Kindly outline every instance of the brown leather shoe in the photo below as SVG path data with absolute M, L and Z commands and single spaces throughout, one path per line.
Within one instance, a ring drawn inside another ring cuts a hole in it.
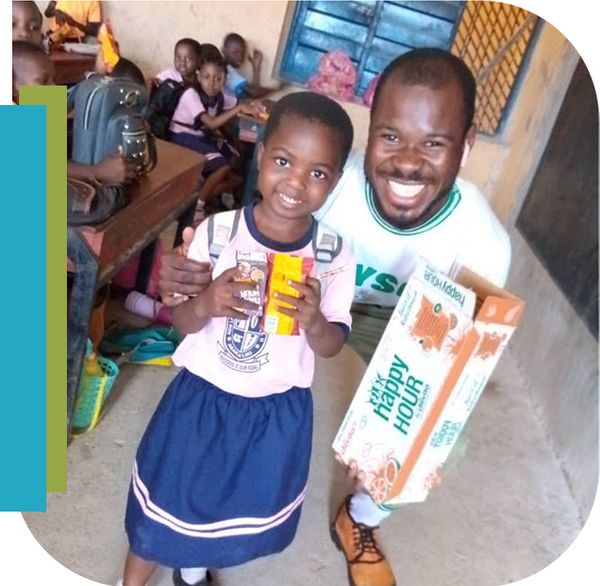
M 335 521 L 331 527 L 331 537 L 336 545 L 345 555 L 350 586 L 395 586 L 396 582 L 391 568 L 380 548 L 375 533 L 378 527 L 370 527 L 364 524 L 355 522 L 352 518 L 349 511 L 350 496 L 348 496 L 340 507 Z

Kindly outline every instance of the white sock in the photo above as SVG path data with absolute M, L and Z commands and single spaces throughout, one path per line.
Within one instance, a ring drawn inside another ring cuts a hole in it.
M 376 527 L 380 525 L 381 521 L 388 517 L 392 512 L 379 508 L 369 495 L 361 492 L 355 492 L 351 499 L 349 507 L 350 513 L 353 519 L 358 523 L 362 523 L 370 527 Z
M 182 568 L 180 569 L 182 579 L 188 584 L 193 585 L 199 582 L 205 578 L 207 573 L 207 568 L 203 567 L 198 568 Z

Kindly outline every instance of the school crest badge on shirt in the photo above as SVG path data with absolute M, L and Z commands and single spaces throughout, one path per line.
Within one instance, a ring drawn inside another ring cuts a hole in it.
M 224 365 L 233 370 L 250 373 L 258 371 L 264 365 L 268 363 L 268 352 L 265 352 L 265 347 L 268 337 L 260 328 L 260 316 L 252 316 L 245 320 L 233 318 L 228 318 L 226 324 L 222 343 L 218 344 L 220 350 L 218 355 L 220 360 Z

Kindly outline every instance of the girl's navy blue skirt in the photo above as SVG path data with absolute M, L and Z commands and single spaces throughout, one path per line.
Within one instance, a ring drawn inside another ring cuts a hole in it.
M 310 390 L 294 387 L 284 393 L 258 398 L 247 398 L 225 392 L 183 368 L 170 384 L 150 421 L 137 452 L 128 499 L 125 524 L 131 551 L 140 557 L 171 567 L 228 567 L 283 550 L 290 544 L 295 534 L 306 489 L 311 449 L 313 410 Z
M 206 177 L 215 171 L 228 165 L 234 156 L 239 156 L 238 152 L 225 138 L 218 141 L 214 138 L 206 134 L 201 136 L 191 134 L 183 132 L 180 133 L 170 132 L 167 139 L 172 142 L 205 155 L 205 162 L 202 169 L 202 175 Z

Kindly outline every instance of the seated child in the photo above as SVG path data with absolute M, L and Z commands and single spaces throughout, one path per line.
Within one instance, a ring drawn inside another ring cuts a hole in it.
M 196 75 L 201 51 L 201 45 L 195 39 L 187 38 L 182 38 L 175 43 L 174 52 L 174 66 L 160 72 L 154 80 L 156 85 L 167 79 L 171 79 L 178 82 L 192 85 L 197 83 L 197 79 Z
M 247 53 L 247 45 L 245 39 L 240 35 L 236 33 L 230 33 L 225 36 L 223 43 L 223 54 L 227 63 L 227 72 L 226 91 L 231 94 L 239 98 L 243 97 L 258 98 L 264 97 L 273 92 L 280 90 L 285 84 L 281 83 L 276 87 L 271 88 L 260 86 L 261 68 L 263 56 L 261 51 L 255 49 L 248 56 L 253 71 L 252 80 L 248 80 L 240 73 L 239 68 L 244 64 Z
M 26 41 L 42 47 L 42 24 L 43 20 L 42 15 L 35 2 L 31 1 L 12 1 L 12 41 Z
M 117 63 L 108 75 L 114 78 L 126 78 L 142 86 L 146 86 L 146 81 L 143 73 L 139 67 L 132 61 L 123 57 L 119 57 Z
M 235 175 L 232 168 L 232 160 L 237 156 L 237 152 L 227 139 L 223 131 L 225 125 L 241 112 L 257 117 L 262 110 L 262 106 L 255 102 L 238 102 L 237 98 L 223 93 L 226 66 L 222 55 L 206 51 L 198 65 L 197 79 L 199 83 L 192 86 L 183 93 L 171 120 L 169 138 L 173 142 L 201 153 L 207 158 L 202 172 L 205 177 L 217 172 L 223 181 L 230 180 L 234 183 Z M 216 194 L 220 186 L 215 184 L 215 189 L 208 193 L 201 193 L 201 200 L 207 201 Z
M 86 36 L 96 37 L 102 21 L 100 2 L 96 0 L 90 1 L 50 1 L 44 13 L 49 19 L 48 23 L 50 40 L 54 43 L 83 41 Z
M 225 246 L 214 265 L 212 282 L 202 293 L 173 309 L 174 324 L 186 336 L 172 358 L 182 369 L 167 389 L 145 432 L 136 455 L 126 511 L 126 528 L 130 548 L 125 566 L 123 584 L 139 586 L 147 583 L 158 563 L 175 568 L 174 584 L 204 584 L 210 579 L 206 567 L 226 568 L 284 550 L 294 539 L 306 490 L 311 449 L 313 412 L 310 386 L 313 380 L 315 356 L 332 357 L 342 349 L 351 325 L 350 308 L 354 292 L 355 265 L 350 251 L 344 242 L 338 256 L 303 280 L 290 282 L 300 297 L 279 294 L 277 299 L 294 307 L 280 312 L 299 321 L 299 335 L 266 334 L 259 325 L 259 319 L 248 315 L 259 306 L 239 297 L 241 292 L 255 290 L 252 284 L 239 282 L 240 272 L 236 267 L 237 251 L 278 252 L 314 258 L 315 213 L 323 204 L 340 177 L 352 143 L 352 123 L 344 110 L 330 98 L 309 92 L 289 94 L 276 103 L 266 126 L 264 145 L 258 146 L 260 158 L 258 186 L 263 198 L 257 205 L 242 209 L 236 234 Z M 207 220 L 197 230 L 188 255 L 195 260 L 210 261 Z
M 53 64 L 49 57 L 40 46 L 24 40 L 20 40 L 12 42 L 12 95 L 13 103 L 19 104 L 19 91 L 21 86 L 25 86 L 54 85 L 53 74 L 54 76 Z

